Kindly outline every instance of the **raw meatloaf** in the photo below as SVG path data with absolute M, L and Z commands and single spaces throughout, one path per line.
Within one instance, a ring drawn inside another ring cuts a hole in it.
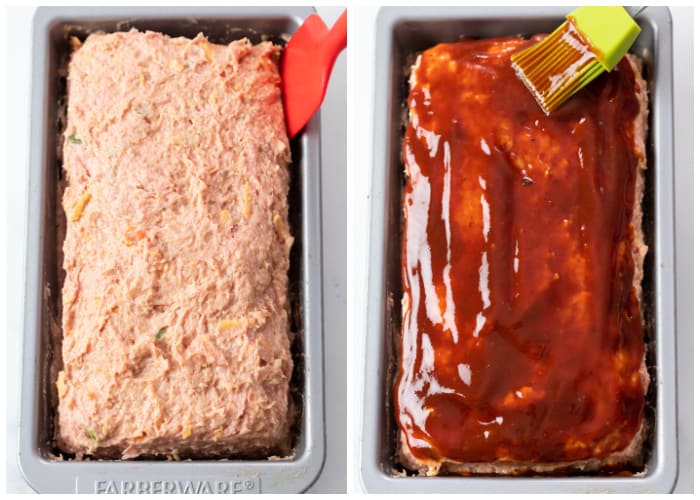
M 407 181 L 404 197 L 404 230 L 402 264 L 404 296 L 400 357 L 394 395 L 400 463 L 422 474 L 513 474 L 587 471 L 640 470 L 646 426 L 644 419 L 645 397 L 648 385 L 640 287 L 645 252 L 641 222 L 647 108 L 646 91 L 636 60 L 627 55 L 613 72 L 602 76 L 548 118 L 510 67 L 510 55 L 539 39 L 527 40 L 516 38 L 478 40 L 439 45 L 422 53 L 412 70 L 408 100 L 409 115 L 403 150 Z
M 192 457 L 242 456 L 260 457 L 287 452 L 290 443 L 289 386 L 292 367 L 287 295 L 290 237 L 287 214 L 289 147 L 284 125 L 277 65 L 279 46 L 240 40 L 225 46 L 211 44 L 200 34 L 194 40 L 134 31 L 92 35 L 72 54 L 68 76 L 68 108 L 63 155 L 66 184 L 63 201 L 67 224 L 63 247 L 65 278 L 62 295 L 62 369 L 58 375 L 57 446 L 78 456 L 128 458 L 143 456 Z

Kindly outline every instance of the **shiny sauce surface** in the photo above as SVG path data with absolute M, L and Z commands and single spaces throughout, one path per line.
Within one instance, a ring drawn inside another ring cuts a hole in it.
M 633 121 L 640 111 L 636 92 L 642 91 L 626 58 L 613 71 L 600 77 L 547 117 L 510 67 L 510 54 L 535 42 L 511 38 L 478 40 L 439 45 L 424 52 L 415 67 L 408 99 L 409 117 L 402 153 L 406 174 L 402 268 L 404 296 L 400 361 L 394 393 L 397 422 L 414 457 L 423 462 L 565 461 L 600 458 L 626 448 L 642 423 L 646 386 L 641 372 L 645 351 L 640 305 L 633 286 L 635 268 L 633 212 L 639 152 L 635 150 Z

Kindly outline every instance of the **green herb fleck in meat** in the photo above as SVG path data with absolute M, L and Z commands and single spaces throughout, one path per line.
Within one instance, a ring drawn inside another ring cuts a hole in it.
M 87 436 L 88 437 L 97 443 L 98 439 L 95 433 L 90 429 L 86 429 L 85 432 Z
M 166 332 L 166 328 L 161 328 L 157 333 L 155 337 L 157 339 L 155 340 L 160 340 L 164 335 Z
M 69 141 L 74 144 L 82 144 L 82 142 L 75 134 L 71 134 L 68 138 Z

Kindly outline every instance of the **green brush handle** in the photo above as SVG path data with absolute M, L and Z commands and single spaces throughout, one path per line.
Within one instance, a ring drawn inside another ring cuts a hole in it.
M 627 11 L 622 6 L 599 6 L 597 7 L 581 7 L 568 14 L 567 18 L 574 21 L 577 29 L 580 33 L 586 36 L 598 53 L 600 62 L 607 71 L 611 71 L 627 52 L 636 39 L 641 29 Z

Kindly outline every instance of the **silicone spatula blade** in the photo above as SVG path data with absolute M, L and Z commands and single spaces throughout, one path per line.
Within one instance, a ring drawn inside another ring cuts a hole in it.
M 308 17 L 292 36 L 283 51 L 281 64 L 282 84 L 282 95 L 288 136 L 291 138 L 301 131 L 320 106 L 325 95 L 331 71 L 338 55 L 347 46 L 347 10 L 343 12 L 330 31 L 318 15 L 314 14 Z

